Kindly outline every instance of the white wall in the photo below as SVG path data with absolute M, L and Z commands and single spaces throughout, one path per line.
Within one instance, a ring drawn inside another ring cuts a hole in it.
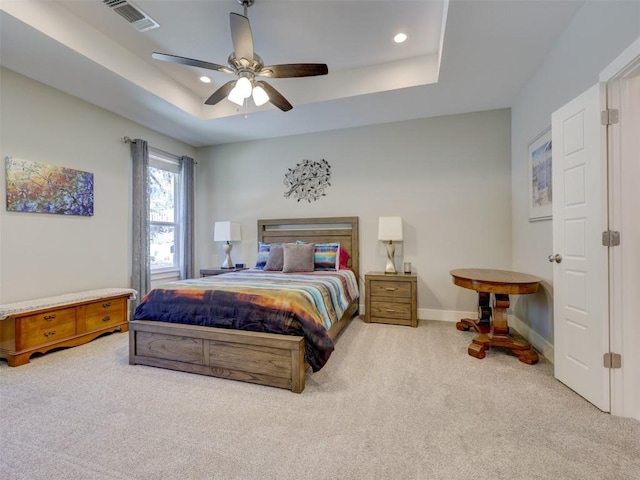
M 96 288 L 130 286 L 131 242 L 131 170 L 129 146 L 121 141 L 122 137 L 143 138 L 155 147 L 179 155 L 195 156 L 194 148 L 6 69 L 0 69 L 0 155 L 13 157 L 86 171 L 94 173 L 94 215 L 89 217 L 9 212 L 0 207 L 0 304 Z M 0 169 L 0 184 L 5 185 L 4 161 Z
M 257 244 L 257 220 L 261 218 L 285 218 L 327 216 L 358 216 L 360 220 L 361 273 L 384 270 L 386 256 L 377 236 L 378 216 L 399 215 L 403 217 L 405 241 L 397 252 L 399 266 L 403 260 L 411 262 L 418 275 L 419 318 L 457 320 L 458 311 L 477 311 L 476 293 L 453 286 L 449 273 L 450 269 L 468 267 L 510 268 L 511 258 L 510 112 L 506 109 L 333 131 L 198 149 L 198 184 L 200 212 L 198 237 L 198 267 L 217 266 L 222 263 L 222 245 L 213 243 L 213 222 L 221 220 L 241 221 L 243 241 L 234 247 L 232 257 L 235 262 L 255 263 Z M 332 167 L 331 185 L 327 190 L 327 196 L 310 203 L 284 198 L 284 173 L 304 159 L 317 160 L 326 159 Z
M 537 275 L 545 280 L 543 292 L 533 295 L 519 297 L 511 306 L 521 323 L 516 326 L 549 358 L 554 358 L 550 352 L 553 342 L 553 301 L 552 288 L 553 268 L 546 258 L 553 252 L 552 237 L 552 221 L 528 223 L 528 203 L 527 146 L 529 141 L 551 124 L 551 113 L 599 81 L 598 74 L 640 34 L 640 1 L 587 1 L 565 31 L 534 76 L 520 93 L 512 108 L 512 203 L 513 269 Z

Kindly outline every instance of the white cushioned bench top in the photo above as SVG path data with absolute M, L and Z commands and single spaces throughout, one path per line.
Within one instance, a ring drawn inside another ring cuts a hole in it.
M 77 303 L 81 302 L 122 295 L 128 295 L 132 298 L 136 298 L 137 294 L 136 290 L 128 288 L 104 288 L 54 296 L 6 304 L 0 304 L 0 321 L 9 316 L 30 311 L 34 311 Z

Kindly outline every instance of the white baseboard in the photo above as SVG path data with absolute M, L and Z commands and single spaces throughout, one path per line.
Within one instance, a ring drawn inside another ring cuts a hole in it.
M 419 309 L 417 310 L 418 320 L 427 320 L 451 322 L 457 322 L 463 318 L 477 318 L 478 312 L 455 311 L 428 309 Z M 359 310 L 360 315 L 365 315 L 365 305 L 361 303 Z
M 553 364 L 554 358 L 554 346 L 514 315 L 508 314 L 508 320 L 509 326 L 515 330 L 523 337 L 540 353 Z M 478 313 L 469 311 L 454 311 L 430 309 L 418 308 L 418 320 L 428 320 L 450 322 L 454 323 L 463 318 L 477 318 Z M 365 309 L 365 305 L 361 303 L 359 313 L 364 316 Z
M 478 314 L 477 312 L 453 311 L 444 310 L 426 309 L 418 309 L 418 320 L 430 320 L 452 322 L 457 322 L 464 318 L 477 318 Z
M 514 315 L 508 314 L 508 325 L 518 332 L 523 337 L 541 354 L 552 363 L 554 359 L 554 346 Z M 454 311 L 429 309 L 418 309 L 418 320 L 430 320 L 452 322 L 457 322 L 463 318 L 477 318 L 477 312 Z
M 511 328 L 512 327 L 521 335 L 540 353 L 548 360 L 552 363 L 554 362 L 554 346 L 518 318 L 512 315 L 508 315 L 508 322 Z

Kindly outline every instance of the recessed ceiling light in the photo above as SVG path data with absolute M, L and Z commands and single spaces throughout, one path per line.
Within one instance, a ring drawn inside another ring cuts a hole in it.
M 402 43 L 407 39 L 407 35 L 403 33 L 399 33 L 394 36 L 394 42 L 397 43 Z
M 205 76 L 201 76 L 200 79 L 201 82 L 206 83 L 206 84 L 211 83 L 211 79 L 209 77 Z

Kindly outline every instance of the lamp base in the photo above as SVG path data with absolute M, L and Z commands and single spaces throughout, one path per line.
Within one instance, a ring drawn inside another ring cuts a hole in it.
M 387 260 L 385 269 L 385 273 L 390 274 L 397 274 L 397 271 L 395 267 L 394 259 L 395 253 L 395 246 L 392 241 L 388 241 L 390 242 L 385 244 L 387 252 Z
M 226 257 L 221 267 L 223 269 L 231 269 L 235 268 L 231 258 L 230 253 L 232 246 L 231 244 L 227 242 L 224 246 L 224 250 Z

